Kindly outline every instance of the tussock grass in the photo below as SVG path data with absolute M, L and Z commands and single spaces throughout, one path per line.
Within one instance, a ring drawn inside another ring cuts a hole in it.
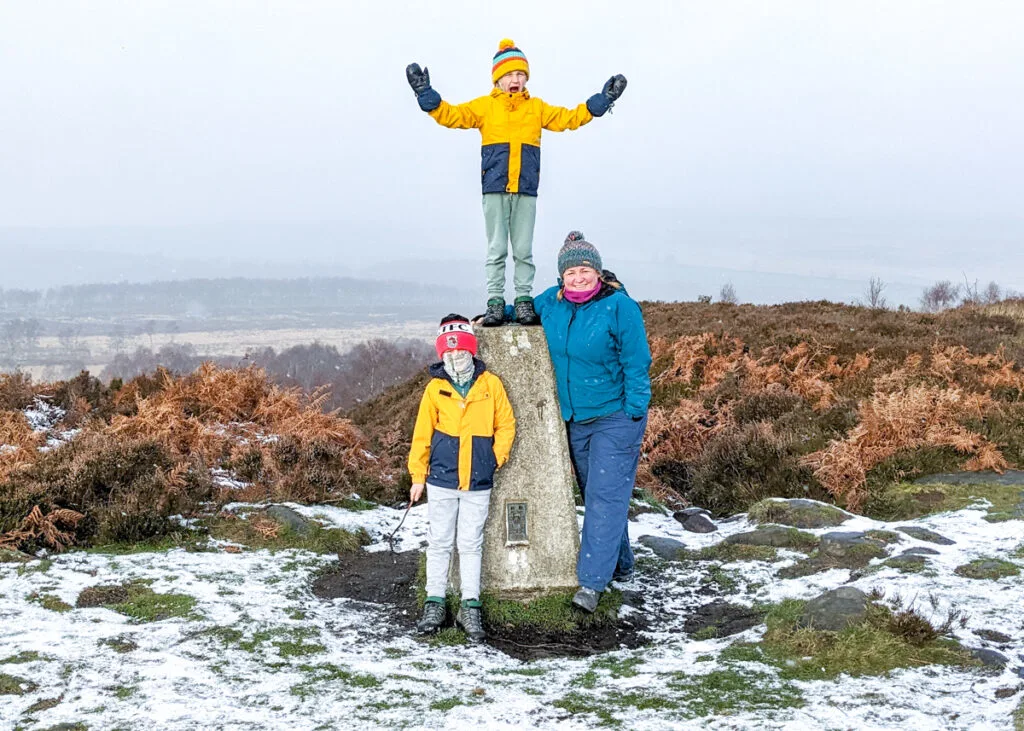
M 0 696 L 5 695 L 24 695 L 34 692 L 38 687 L 38 685 L 30 681 L 16 676 L 0 673 Z
M 799 680 L 833 679 L 844 673 L 852 676 L 881 675 L 898 668 L 928 665 L 947 665 L 961 667 L 973 667 L 979 664 L 953 640 L 942 638 L 930 622 L 910 608 L 894 611 L 874 604 L 863 622 L 838 632 L 827 632 L 799 626 L 799 621 L 805 602 L 798 600 L 785 600 L 771 609 L 766 618 L 767 630 L 759 646 L 766 661 L 778 667 L 781 677 Z
M 194 598 L 186 595 L 171 593 L 157 593 L 141 582 L 129 582 L 124 584 L 90 587 L 81 592 L 76 603 L 77 608 L 104 607 L 125 615 L 140 623 L 145 623 L 192 616 L 196 602 Z
M 47 610 L 62 613 L 70 611 L 74 608 L 55 595 L 46 593 L 34 592 L 28 596 L 28 601 L 38 604 Z
M 1021 571 L 1020 567 L 1012 562 L 995 558 L 979 558 L 958 567 L 954 571 L 957 575 L 967 578 L 985 580 L 995 580 L 1019 575 Z
M 702 561 L 712 561 L 724 563 L 755 561 L 773 562 L 778 559 L 778 553 L 776 547 L 719 542 L 719 543 L 697 550 L 684 549 L 680 554 L 680 559 Z
M 253 511 L 244 518 L 225 512 L 215 518 L 204 521 L 211 537 L 241 544 L 253 549 L 281 550 L 286 549 L 300 549 L 322 554 L 332 554 L 353 552 L 372 541 L 363 527 L 353 531 L 339 528 L 328 528 L 310 521 L 308 533 L 303 534 L 273 520 L 261 511 Z

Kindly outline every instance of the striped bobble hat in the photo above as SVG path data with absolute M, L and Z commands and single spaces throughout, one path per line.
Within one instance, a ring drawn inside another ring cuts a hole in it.
M 524 71 L 529 79 L 529 66 L 524 53 L 509 39 L 502 39 L 499 44 L 499 51 L 493 56 L 492 77 L 492 83 L 496 84 L 499 79 L 507 73 L 514 71 Z
M 447 350 L 468 350 L 473 356 L 477 356 L 477 339 L 467 318 L 453 313 L 442 318 L 435 343 L 437 355 L 440 359 Z
M 567 269 L 580 266 L 585 266 L 593 268 L 600 274 L 603 270 L 602 262 L 599 252 L 593 244 L 585 240 L 583 233 L 579 231 L 571 231 L 567 236 L 557 258 L 558 276 L 562 276 Z

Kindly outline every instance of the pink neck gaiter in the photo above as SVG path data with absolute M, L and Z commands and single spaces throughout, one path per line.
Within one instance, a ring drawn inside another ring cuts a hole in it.
M 592 290 L 586 291 L 571 291 L 565 288 L 563 291 L 565 299 L 575 304 L 581 304 L 586 302 L 596 295 L 601 290 L 601 282 L 599 281 Z

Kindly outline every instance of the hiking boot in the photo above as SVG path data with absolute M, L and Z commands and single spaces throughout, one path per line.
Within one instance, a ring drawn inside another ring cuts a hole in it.
M 597 608 L 601 593 L 586 587 L 581 587 L 576 593 L 572 600 L 572 605 L 583 611 L 592 614 Z
M 486 633 L 483 627 L 480 602 L 475 600 L 467 600 L 462 602 L 461 606 L 456 618 L 457 625 L 461 627 L 471 641 L 477 642 L 481 641 L 486 637 Z
M 514 305 L 516 320 L 519 324 L 526 326 L 534 326 L 540 324 L 540 319 L 535 311 L 532 298 L 517 299 Z
M 629 583 L 635 578 L 635 572 L 633 568 L 623 569 L 617 567 L 614 572 L 612 578 L 613 581 L 621 583 Z
M 444 623 L 446 618 L 446 608 L 444 603 L 432 601 L 427 601 L 424 605 L 422 616 L 416 626 L 417 632 L 421 634 L 429 634 L 438 631 Z
M 503 299 L 490 299 L 487 304 L 487 308 L 482 320 L 481 324 L 486 327 L 492 327 L 504 325 L 505 304 Z

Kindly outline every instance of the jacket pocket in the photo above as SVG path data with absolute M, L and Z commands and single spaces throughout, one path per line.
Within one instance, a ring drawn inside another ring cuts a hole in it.
M 493 447 L 493 437 L 472 436 L 472 445 L 471 476 L 470 489 L 490 489 L 493 484 L 493 478 L 497 465 Z
M 540 147 L 526 144 L 521 144 L 521 166 L 519 180 L 519 193 L 536 196 L 539 188 L 540 162 Z
M 428 478 L 430 483 L 439 487 L 455 488 L 459 486 L 458 469 L 459 443 L 458 438 L 435 430 L 431 439 L 430 458 L 430 472 Z
M 509 143 L 495 143 L 497 144 L 484 145 L 481 149 L 481 169 L 483 193 L 507 193 L 510 149 Z

